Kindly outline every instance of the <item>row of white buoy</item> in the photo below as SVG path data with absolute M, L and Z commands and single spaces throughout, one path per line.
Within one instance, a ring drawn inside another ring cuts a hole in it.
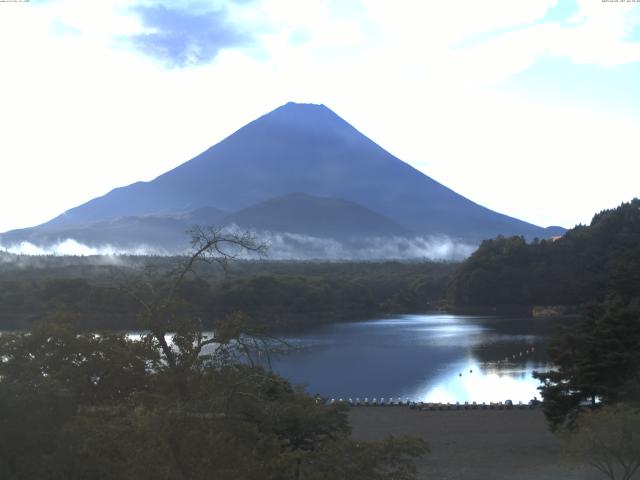
M 392 405 L 400 406 L 404 405 L 419 409 L 442 410 L 474 409 L 513 408 L 515 407 L 511 401 L 491 403 L 487 404 L 483 402 L 479 404 L 475 402 L 461 404 L 457 401 L 455 404 L 412 402 L 407 397 L 404 401 L 399 397 L 395 398 L 389 397 L 385 400 L 384 396 L 379 398 L 373 397 L 370 401 L 367 396 L 362 400 L 358 397 L 355 399 L 331 398 L 328 403 L 331 405 L 338 403 L 345 403 L 351 406 L 379 406 Z M 505 363 L 535 352 L 535 347 L 532 346 L 511 356 L 497 361 L 498 364 Z M 533 398 L 528 404 L 518 403 L 517 407 L 532 407 L 537 405 L 537 399 Z M 316 403 L 327 403 L 325 400 L 318 396 L 316 396 Z M 469 374 L 473 374 L 473 369 L 469 369 Z M 459 372 L 459 377 L 462 377 L 462 372 Z
M 535 347 L 531 346 L 531 347 L 519 352 L 518 354 L 514 354 L 510 357 L 508 356 L 503 359 L 505 360 L 498 360 L 498 364 L 504 363 L 508 363 L 512 360 L 515 360 L 519 358 L 535 352 Z
M 385 398 L 376 399 L 375 397 L 370 401 L 366 396 L 362 402 L 359 398 L 345 400 L 341 398 L 337 399 L 333 398 L 328 402 L 329 405 L 345 403 L 353 407 L 358 406 L 408 406 L 413 409 L 424 410 L 464 410 L 487 409 L 516 409 L 535 408 L 540 402 L 535 398 L 527 403 L 520 401 L 515 405 L 510 399 L 503 402 L 484 402 L 480 403 L 474 402 L 439 403 L 427 402 L 418 402 L 410 401 L 408 398 L 403 401 L 400 397 L 396 399 L 390 398 L 385 402 Z M 322 400 L 316 397 L 317 402 Z
M 515 354 L 510 357 L 505 357 L 504 360 L 499 360 L 496 362 L 498 365 L 502 364 L 506 364 L 510 362 L 512 360 L 516 360 L 516 359 L 524 356 L 534 352 L 535 351 L 535 347 L 531 346 L 530 348 L 525 349 L 525 350 L 518 353 L 517 355 Z M 459 372 L 457 376 L 461 377 L 463 376 L 463 372 Z M 469 369 L 469 374 L 473 373 L 473 369 Z
M 367 396 L 362 400 L 358 397 L 354 398 L 356 399 L 349 398 L 346 400 L 342 398 L 337 399 L 333 398 L 330 399 L 329 404 L 342 403 L 346 403 L 352 406 L 386 406 L 384 405 L 395 406 L 393 405 L 399 406 L 404 405 L 409 406 L 411 402 L 408 397 L 403 401 L 400 397 L 396 398 L 390 397 L 386 399 L 383 397 L 378 398 L 374 397 L 370 400 Z M 318 396 L 316 399 L 317 403 L 319 401 Z
M 458 402 L 454 403 L 428 403 L 420 402 L 412 404 L 411 407 L 420 410 L 462 410 L 493 409 L 498 409 L 502 410 L 507 409 L 519 409 L 534 408 L 540 403 L 535 397 L 527 403 L 520 401 L 518 403 L 514 403 L 510 400 L 506 400 L 505 402 L 485 402 L 479 403 L 475 402 L 466 402 L 462 403 Z

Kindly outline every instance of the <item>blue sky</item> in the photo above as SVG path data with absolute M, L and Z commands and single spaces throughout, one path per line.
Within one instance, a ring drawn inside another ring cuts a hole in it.
M 0 231 L 37 224 L 115 187 L 152 178 L 185 161 L 253 119 L 288 101 L 323 103 L 395 155 L 472 200 L 491 208 L 539 225 L 588 223 L 593 213 L 640 195 L 640 158 L 640 3 L 593 0 L 462 0 L 455 2 L 364 0 L 231 0 L 227 1 L 33 0 L 27 3 L 0 3 L 0 63 L 3 72 L 0 92 L 1 166 L 0 200 L 6 206 L 0 219 Z

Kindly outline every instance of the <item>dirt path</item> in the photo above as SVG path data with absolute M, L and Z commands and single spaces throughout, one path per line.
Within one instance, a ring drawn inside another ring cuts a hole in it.
M 354 438 L 365 440 L 379 440 L 390 434 L 397 436 L 420 436 L 429 442 L 431 452 L 418 462 L 422 478 L 444 480 L 600 480 L 600 476 L 589 468 L 572 464 L 562 455 L 560 442 L 548 430 L 542 412 L 538 410 L 476 410 L 454 411 L 422 411 L 412 410 L 407 407 L 356 407 L 351 409 L 350 416 Z

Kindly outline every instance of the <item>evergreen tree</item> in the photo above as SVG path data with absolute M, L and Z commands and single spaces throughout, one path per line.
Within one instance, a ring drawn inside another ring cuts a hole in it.
M 567 329 L 553 340 L 549 352 L 552 362 L 556 365 L 555 369 L 548 372 L 535 372 L 534 376 L 542 381 L 544 385 L 540 388 L 544 401 L 544 411 L 553 429 L 565 426 L 571 427 L 584 404 L 595 405 L 598 401 L 604 404 L 611 404 L 631 399 L 634 386 L 640 381 L 640 306 L 636 299 L 627 303 L 618 297 L 612 297 L 604 304 L 590 306 L 586 311 L 583 320 L 575 327 Z

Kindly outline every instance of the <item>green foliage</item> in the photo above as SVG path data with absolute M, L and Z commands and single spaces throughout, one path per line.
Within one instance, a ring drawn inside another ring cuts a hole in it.
M 633 401 L 637 393 L 640 376 L 640 304 L 636 301 L 626 303 L 619 298 L 612 298 L 604 304 L 591 306 L 586 312 L 583 319 L 577 326 L 567 329 L 560 335 L 554 338 L 549 350 L 550 358 L 556 366 L 555 370 L 533 374 L 544 383 L 540 390 L 544 399 L 544 410 L 552 428 L 573 425 L 585 401 L 595 405 L 597 398 L 604 404 L 611 404 L 624 401 Z
M 11 382 L 21 383 L 44 380 L 51 384 L 56 383 L 63 386 L 77 401 L 99 403 L 122 400 L 134 392 L 145 388 L 146 370 L 159 364 L 159 354 L 144 342 L 134 342 L 126 338 L 123 334 L 112 333 L 96 334 L 79 332 L 77 319 L 61 316 L 57 316 L 47 321 L 36 325 L 32 331 L 0 335 L 0 350 L 3 360 L 0 364 L 0 376 L 5 384 Z
M 454 276 L 449 289 L 449 300 L 457 306 L 538 305 L 578 305 L 592 301 L 603 301 L 609 292 L 613 291 L 627 299 L 640 292 L 640 199 L 635 199 L 612 210 L 604 211 L 594 216 L 590 226 L 577 226 L 555 241 L 551 240 L 534 241 L 528 245 L 522 237 L 499 238 L 484 241 L 473 255 L 463 263 Z
M 202 285 L 193 274 L 197 260 L 227 261 L 231 256 L 224 247 L 256 248 L 249 237 L 222 237 L 219 232 L 198 230 L 194 241 L 195 253 L 178 265 L 147 280 L 138 276 L 125 291 L 138 306 L 139 323 L 147 329 L 136 342 L 119 333 L 88 333 L 77 317 L 55 316 L 27 331 L 1 334 L 0 343 L 0 478 L 11 480 L 46 478 L 57 480 L 111 479 L 246 480 L 395 478 L 405 480 L 415 479 L 414 459 L 427 451 L 423 441 L 391 438 L 383 443 L 357 443 L 350 439 L 346 405 L 325 406 L 290 386 L 285 380 L 252 364 L 252 349 L 260 345 L 259 329 L 251 328 L 246 315 L 232 314 L 219 323 L 211 338 L 202 334 L 198 288 L 185 287 Z M 267 296 L 275 292 L 267 280 Z M 209 257 L 215 251 L 222 257 Z
M 73 418 L 77 408 L 75 399 L 65 385 L 45 377 L 36 377 L 26 381 L 17 381 L 5 378 L 0 381 L 0 450 L 0 478 L 12 480 L 42 478 L 42 460 L 52 454 L 56 450 L 58 433 L 63 426 Z
M 92 478 L 178 479 L 385 478 L 411 479 L 414 472 L 411 460 L 425 451 L 420 441 L 390 440 L 383 444 L 358 444 L 350 440 L 346 406 L 322 406 L 307 395 L 292 389 L 286 381 L 258 368 L 235 362 L 190 362 L 185 366 L 179 359 L 174 367 L 159 363 L 157 350 L 119 336 L 103 337 L 79 332 L 68 319 L 58 318 L 39 325 L 32 333 L 5 334 L 1 337 L 0 426 L 0 474 L 7 479 L 49 478 L 70 480 Z M 179 385 L 175 380 L 176 370 L 187 375 Z
M 576 431 L 566 432 L 562 435 L 568 452 L 574 456 L 595 468 L 611 480 L 630 480 L 640 467 L 640 410 L 618 405 L 584 413 L 578 419 Z
M 198 277 L 185 278 L 175 292 L 175 298 L 182 302 L 181 308 L 191 308 L 194 315 L 200 318 L 204 327 L 211 328 L 229 313 L 242 310 L 266 327 L 297 326 L 338 320 L 363 318 L 388 312 L 410 313 L 427 311 L 443 303 L 447 284 L 456 265 L 443 263 L 418 262 L 346 263 L 245 261 L 232 263 L 224 277 L 209 264 L 196 265 Z M 46 257 L 26 258 L 15 256 L 12 261 L 7 261 L 0 266 L 0 329 L 30 328 L 35 320 L 45 318 L 51 311 L 62 311 L 78 316 L 84 330 L 131 330 L 144 328 L 138 320 L 142 307 L 128 292 L 131 284 L 153 283 L 156 291 L 162 291 L 180 259 L 174 258 L 125 257 L 109 261 L 100 257 Z
M 259 317 L 267 320 L 272 325 L 285 322 L 295 316 L 309 323 L 322 320 L 346 318 L 352 319 L 377 313 L 379 309 L 367 288 L 353 281 L 336 281 L 298 276 L 284 276 L 260 275 L 247 279 L 225 282 L 213 293 L 209 306 L 209 311 L 218 318 L 239 309 L 254 317 Z

